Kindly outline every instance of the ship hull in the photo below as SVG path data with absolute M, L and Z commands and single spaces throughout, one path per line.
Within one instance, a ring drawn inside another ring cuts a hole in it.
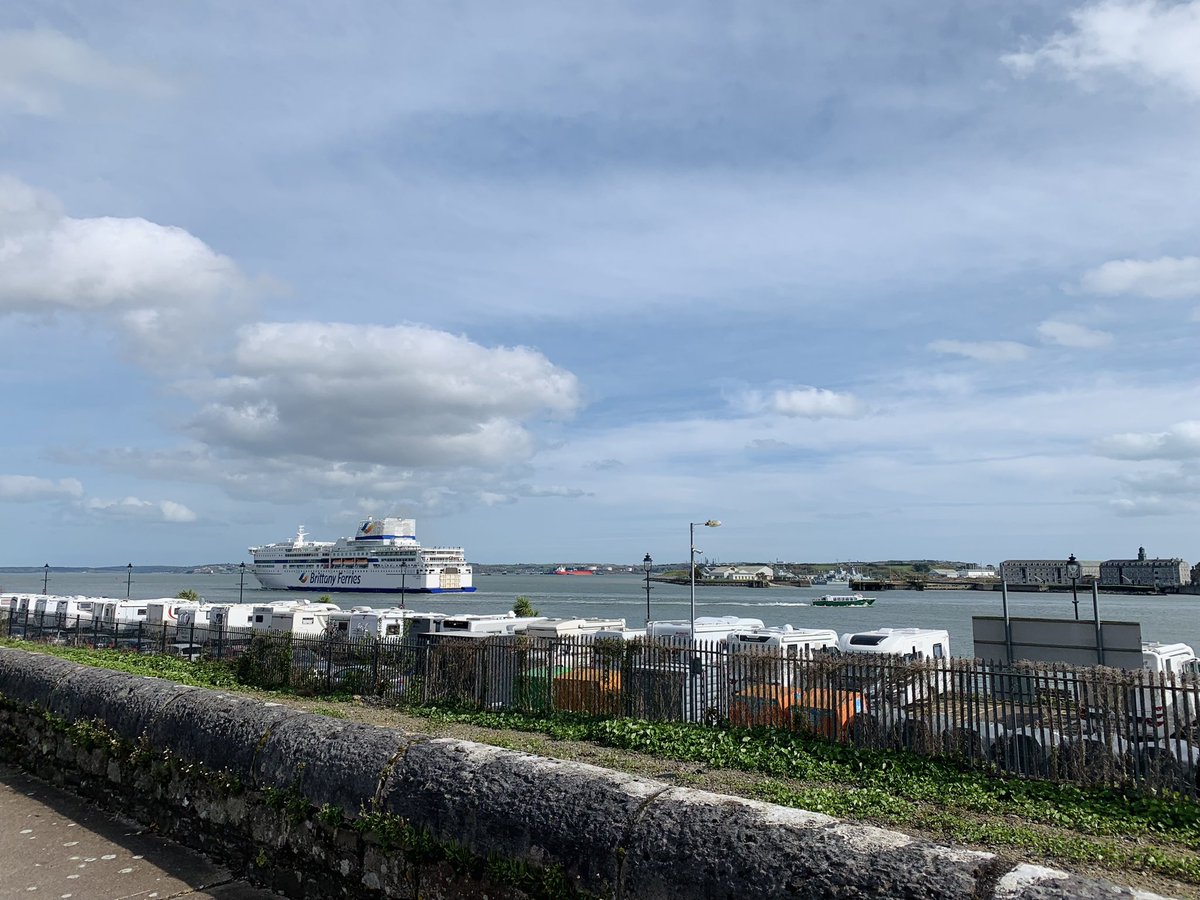
M 282 572 L 252 572 L 264 589 L 328 593 L 344 592 L 363 593 L 467 593 L 476 591 L 468 575 L 445 578 L 439 571 L 424 575 L 410 574 L 402 577 L 400 573 L 376 571 L 339 572 L 315 568 Z

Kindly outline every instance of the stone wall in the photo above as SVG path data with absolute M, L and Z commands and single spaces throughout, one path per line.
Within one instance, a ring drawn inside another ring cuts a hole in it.
M 145 823 L 293 897 L 501 897 L 728 898 L 804 897 L 975 898 L 1144 897 L 1148 895 L 1038 867 L 1012 865 L 991 854 L 941 846 L 877 828 L 844 823 L 827 816 L 682 788 L 586 765 L 552 760 L 457 740 L 435 739 L 313 715 L 254 699 L 78 665 L 47 656 L 0 647 L 0 756 Z

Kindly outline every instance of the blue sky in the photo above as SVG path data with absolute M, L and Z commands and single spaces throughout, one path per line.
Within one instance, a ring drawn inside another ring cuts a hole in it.
M 0 8 L 0 368 L 4 386 L 0 519 L 5 565 L 183 563 L 243 559 L 245 546 L 288 537 L 301 522 L 318 538 L 348 534 L 363 514 L 414 516 L 424 543 L 463 545 L 473 561 L 617 562 L 685 559 L 688 521 L 724 520 L 700 545 L 717 560 L 1045 557 L 1200 556 L 1194 525 L 1200 505 L 1200 258 L 1196 214 L 1200 192 L 1200 2 L 752 3 L 354 3 L 348 11 L 317 3 L 15 3 Z

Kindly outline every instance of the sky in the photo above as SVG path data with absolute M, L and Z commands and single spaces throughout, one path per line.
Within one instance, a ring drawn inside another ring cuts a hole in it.
M 365 515 L 414 517 L 423 544 L 462 547 L 475 562 L 628 563 L 687 559 L 689 523 L 722 520 L 696 537 L 700 557 L 717 561 L 1043 558 L 1200 557 L 1200 222 L 1200 0 L 828 2 L 279 2 L 8 0 L 0 14 L 0 565 L 190 564 L 247 559 L 246 547 L 292 537 L 300 524 L 321 540 L 351 534 Z

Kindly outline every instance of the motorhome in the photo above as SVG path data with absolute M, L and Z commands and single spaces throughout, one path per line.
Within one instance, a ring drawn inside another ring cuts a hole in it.
M 725 616 L 721 617 L 698 617 L 692 622 L 669 621 L 649 622 L 647 629 L 647 642 L 635 649 L 628 668 L 628 682 L 624 687 L 624 694 L 633 714 L 639 717 L 683 720 L 697 722 L 726 717 L 728 713 L 729 684 L 725 647 L 729 634 L 739 630 L 750 630 L 765 627 L 760 619 Z
M 1191 646 L 1183 643 L 1142 642 L 1142 668 L 1145 673 L 1140 684 L 1129 689 L 1127 701 L 1130 716 L 1143 734 L 1149 738 L 1160 739 L 1179 732 L 1197 723 L 1196 682 L 1198 661 Z
M 731 686 L 736 692 L 746 683 L 754 682 L 790 685 L 799 682 L 800 662 L 812 660 L 818 656 L 839 653 L 839 636 L 831 629 L 794 628 L 791 624 L 780 627 L 771 627 L 734 631 L 726 638 L 731 676 Z
M 1181 675 L 1185 674 L 1192 675 L 1200 674 L 1200 660 L 1198 660 L 1192 647 L 1184 643 L 1145 642 L 1141 644 L 1143 669 L 1157 673 Z
M 884 628 L 868 631 L 843 634 L 839 640 L 839 649 L 844 653 L 861 653 L 896 656 L 902 657 L 906 661 L 949 658 L 949 635 L 947 630 L 914 628 Z
M 855 654 L 859 657 L 886 657 L 906 667 L 894 671 L 889 664 L 880 665 L 869 662 L 860 665 L 851 660 L 840 676 L 843 689 L 862 692 L 876 725 L 883 728 L 903 728 L 906 717 L 905 708 L 916 701 L 931 697 L 941 691 L 949 674 L 941 665 L 950 657 L 949 633 L 942 629 L 904 628 L 881 627 L 870 631 L 846 633 L 839 638 L 839 649 L 846 654 Z M 930 663 L 934 665 L 907 672 L 907 664 Z

